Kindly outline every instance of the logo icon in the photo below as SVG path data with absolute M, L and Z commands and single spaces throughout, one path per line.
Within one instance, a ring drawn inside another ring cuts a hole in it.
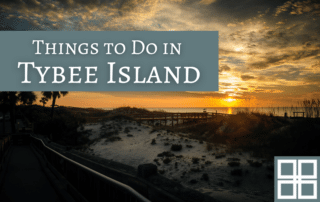
M 285 201 L 288 202 L 316 201 L 320 201 L 320 199 L 318 196 L 318 164 L 320 157 L 275 157 L 275 202 Z

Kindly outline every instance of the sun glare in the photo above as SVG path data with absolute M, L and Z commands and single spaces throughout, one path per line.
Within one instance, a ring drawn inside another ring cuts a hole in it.
M 236 99 L 231 98 L 227 98 L 226 100 L 225 98 L 225 101 L 230 102 L 232 102 L 236 100 Z
M 237 99 L 231 98 L 233 97 L 229 97 L 227 98 L 222 100 L 221 104 L 225 107 L 236 107 L 237 105 L 238 104 L 239 104 Z

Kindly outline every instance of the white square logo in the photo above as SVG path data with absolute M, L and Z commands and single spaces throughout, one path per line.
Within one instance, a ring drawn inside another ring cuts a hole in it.
M 317 178 L 318 168 L 318 157 L 275 157 L 276 168 L 275 172 L 275 201 L 284 201 L 288 202 L 295 201 L 303 201 L 308 200 L 319 201 L 317 193 L 318 193 L 318 182 Z

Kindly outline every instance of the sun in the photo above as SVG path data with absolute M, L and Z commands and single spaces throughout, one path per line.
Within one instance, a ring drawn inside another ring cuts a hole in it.
M 230 98 L 225 99 L 226 102 L 232 102 L 236 100 L 237 99 Z
M 238 105 L 239 104 L 239 100 L 236 99 L 231 97 L 226 97 L 228 98 L 222 99 L 222 103 L 221 104 L 225 107 L 234 107 Z

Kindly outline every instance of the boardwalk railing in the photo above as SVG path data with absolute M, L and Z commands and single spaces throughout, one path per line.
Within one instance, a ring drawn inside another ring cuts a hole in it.
M 54 167 L 90 202 L 104 202 L 108 201 L 121 202 L 151 202 L 149 200 L 133 189 L 131 187 L 124 184 L 106 176 L 68 158 L 54 150 L 45 145 L 42 140 L 31 135 L 32 142 L 43 154 L 50 163 Z
M 208 121 L 213 119 L 217 117 L 217 115 L 225 115 L 223 114 L 213 113 L 209 113 L 203 112 L 205 113 L 149 113 L 135 114 L 131 115 L 134 116 L 137 120 L 142 122 L 144 121 L 153 123 L 153 124 L 158 121 L 159 125 L 163 125 L 168 126 L 166 125 L 172 126 L 180 124 L 189 123 L 195 121 Z
M 2 163 L 4 160 L 5 154 L 8 149 L 10 145 L 10 143 L 12 140 L 12 136 L 11 136 L 4 135 L 0 136 L 0 171 L 2 168 Z

